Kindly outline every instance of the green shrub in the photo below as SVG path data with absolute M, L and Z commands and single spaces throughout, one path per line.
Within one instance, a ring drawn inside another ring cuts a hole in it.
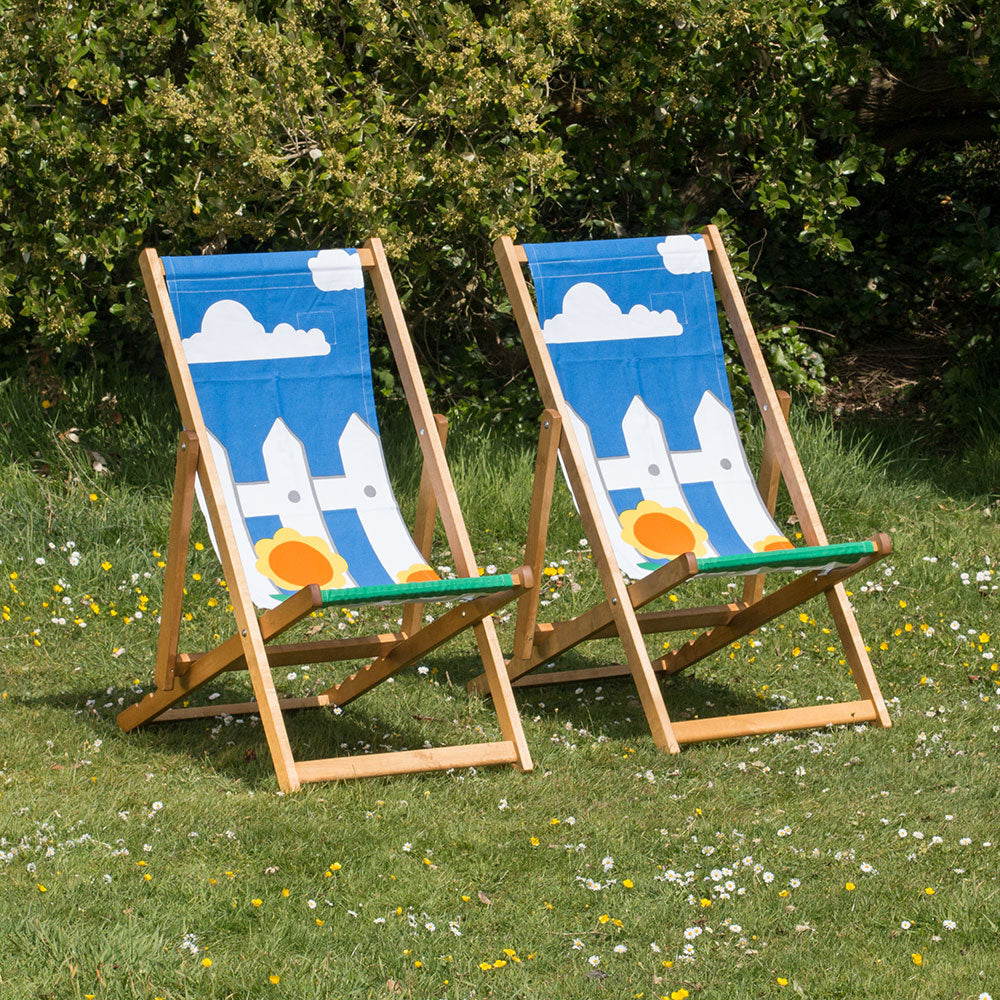
M 997 296 L 997 230 L 989 216 L 997 157 L 992 115 L 1000 105 L 1000 14 L 990 5 L 915 1 L 823 4 L 806 0 L 577 0 L 492 4 L 349 0 L 277 4 L 239 0 L 203 0 L 178 4 L 0 0 L 0 366 L 63 372 L 88 363 L 146 365 L 157 354 L 135 256 L 147 244 L 169 255 L 349 244 L 380 234 L 397 264 L 395 276 L 434 391 L 449 404 L 522 417 L 538 408 L 489 246 L 504 231 L 535 239 L 635 235 L 695 228 L 713 219 L 723 228 L 761 336 L 782 383 L 816 392 L 825 378 L 824 360 L 853 340 L 925 324 L 922 306 L 953 306 L 953 329 L 966 329 Z M 928 72 L 952 87 L 938 104 L 907 105 Z M 384 392 L 395 389 L 384 355 L 375 368 Z M 981 357 L 997 354 L 990 331 Z

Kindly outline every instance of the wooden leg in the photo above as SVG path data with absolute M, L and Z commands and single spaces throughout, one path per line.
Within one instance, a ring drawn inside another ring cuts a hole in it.
M 374 686 L 443 643 L 469 626 L 478 623 L 530 586 L 530 568 L 524 567 L 512 574 L 516 587 L 495 592 L 458 605 L 412 634 L 405 637 L 390 650 L 359 671 L 323 692 L 331 705 L 343 706 Z
M 758 478 L 758 490 L 770 513 L 774 514 L 781 477 L 780 467 L 776 455 L 773 435 L 768 431 L 765 436 L 760 472 Z M 765 582 L 765 573 L 748 575 L 745 579 L 743 600 L 746 604 L 754 603 L 763 597 Z M 776 392 L 783 420 L 787 423 L 791 400 L 790 394 L 784 390 Z
M 584 641 L 602 635 L 610 636 L 618 634 L 614 619 L 614 605 L 608 600 L 573 619 L 535 628 L 532 647 L 525 659 L 513 658 L 507 665 L 508 675 L 514 682 L 542 663 L 555 657 Z M 626 593 L 633 609 L 638 609 L 661 596 L 695 574 L 697 565 L 693 556 L 686 554 L 678 557 L 627 588 Z M 485 677 L 481 675 L 468 683 L 467 688 L 471 691 L 486 692 Z M 639 632 L 645 631 L 640 625 Z
M 531 501 L 524 561 L 531 566 L 534 576 L 534 586 L 522 596 L 518 604 L 512 661 L 526 660 L 531 654 L 541 590 L 543 584 L 544 555 L 551 509 L 561 432 L 561 418 L 557 411 L 548 408 L 542 414 Z
M 698 661 L 816 595 L 833 589 L 838 583 L 882 558 L 892 547 L 886 535 L 880 535 L 872 539 L 877 550 L 851 566 L 837 569 L 825 574 L 814 571 L 801 576 L 734 615 L 728 624 L 716 627 L 661 658 L 657 663 L 668 673 L 673 674 Z
M 171 519 L 167 550 L 163 600 L 161 610 L 155 672 L 155 686 L 163 690 L 169 690 L 173 687 L 179 637 L 188 549 L 195 491 L 195 480 L 199 454 L 198 437 L 192 430 L 183 430 L 180 435 L 178 444 Z
M 427 562 L 430 564 L 437 507 L 432 479 L 425 463 L 421 474 L 414 530 L 415 543 Z M 424 603 L 415 602 L 404 605 L 402 630 L 409 635 L 420 627 L 424 608 Z M 448 419 L 440 414 L 434 414 L 434 420 L 443 449 L 446 445 L 448 426 Z
M 891 728 L 890 717 L 878 684 L 852 609 L 843 585 L 839 584 L 827 592 L 826 597 L 859 693 L 871 702 L 875 710 L 877 724 L 883 728 Z
M 121 712 L 116 720 L 120 728 L 127 732 L 146 722 L 151 721 L 174 704 L 227 669 L 239 658 L 245 656 L 243 636 L 238 634 L 192 662 L 185 673 L 176 675 L 173 688 L 169 690 L 155 689 L 140 701 Z M 263 613 L 257 621 L 261 639 L 265 642 L 279 635 L 322 604 L 321 591 L 316 585 L 309 585 L 287 599 L 278 606 Z

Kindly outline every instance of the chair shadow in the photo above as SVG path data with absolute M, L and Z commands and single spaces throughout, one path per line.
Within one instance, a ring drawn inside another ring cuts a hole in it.
M 344 708 L 340 716 L 326 708 L 293 710 L 282 713 L 296 760 L 388 752 L 423 747 L 427 739 L 435 746 L 466 742 L 482 742 L 482 738 L 463 741 L 454 716 L 469 715 L 468 729 L 481 722 L 480 696 L 466 694 L 465 683 L 481 673 L 481 663 L 473 651 L 437 651 L 427 662 L 437 668 L 439 682 L 455 699 L 448 718 L 419 713 L 419 686 L 427 680 L 406 677 L 416 669 L 412 665 L 396 675 L 398 683 L 406 685 L 408 706 L 380 704 L 381 715 L 366 714 L 364 696 Z M 253 790 L 273 788 L 274 776 L 263 728 L 252 716 L 215 716 L 175 722 L 151 723 L 127 735 L 117 728 L 114 717 L 132 702 L 127 694 L 122 704 L 104 688 L 83 687 L 30 697 L 12 696 L 11 703 L 31 709 L 42 707 L 73 715 L 91 729 L 95 738 L 120 740 L 148 768 L 158 759 L 175 765 L 178 757 L 210 762 L 212 770 Z M 650 735 L 632 679 L 626 675 L 597 682 L 547 685 L 514 690 L 522 718 L 539 715 L 563 728 L 584 729 L 591 735 L 636 742 Z M 698 677 L 695 667 L 680 676 L 660 679 L 671 720 L 760 711 L 763 705 L 737 689 L 713 679 Z M 247 675 L 237 674 L 215 679 L 211 689 L 219 693 L 219 704 L 251 698 Z M 595 658 L 572 650 L 557 661 L 555 670 L 595 667 Z M 203 689 L 190 697 L 193 704 L 210 704 Z M 539 737 L 528 730 L 529 747 L 540 752 Z M 616 712 L 595 711 L 602 703 L 621 708 Z M 345 674 L 354 666 L 343 665 Z
M 30 697 L 10 695 L 10 705 L 31 709 L 46 708 L 71 715 L 90 729 L 94 738 L 131 744 L 131 752 L 148 768 L 158 758 L 176 765 L 176 757 L 187 757 L 194 763 L 208 759 L 213 770 L 256 790 L 273 786 L 274 774 L 263 729 L 256 715 L 227 716 L 223 714 L 195 719 L 150 723 L 126 734 L 116 726 L 116 715 L 144 695 L 138 693 L 118 704 L 119 690 L 115 692 L 113 708 L 104 708 L 111 699 L 105 688 L 79 688 Z M 337 714 L 330 708 L 284 710 L 283 716 L 295 760 L 354 756 L 421 748 L 428 739 L 435 746 L 463 742 L 451 719 L 411 712 L 404 706 L 381 704 L 377 715 L 366 713 L 364 695 Z M 219 704 L 252 700 L 252 692 L 247 675 L 213 679 L 211 690 L 219 693 Z M 474 657 L 456 657 L 447 669 L 453 674 L 466 663 L 464 676 L 474 677 Z M 210 705 L 206 686 L 191 694 L 191 705 Z M 456 685 L 456 700 L 465 696 L 464 686 Z M 406 674 L 410 667 L 397 674 L 397 684 Z M 484 742 L 482 736 L 464 742 Z M 344 667 L 345 674 L 356 667 Z

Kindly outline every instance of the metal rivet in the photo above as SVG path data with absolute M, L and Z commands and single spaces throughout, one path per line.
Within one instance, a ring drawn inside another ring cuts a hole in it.
M 423 436 L 425 434 L 425 430 L 424 428 L 420 428 L 419 431 L 419 435 Z
M 371 485 L 368 485 L 364 488 L 363 492 L 365 496 L 371 498 L 375 497 L 377 492 L 375 487 Z
M 613 597 L 611 600 L 612 605 L 617 605 L 617 598 Z
M 248 630 L 245 629 L 241 630 L 241 635 L 244 637 L 248 636 L 247 635 L 247 631 Z
M 550 425 L 551 424 L 547 421 L 546 420 L 543 424 L 544 429 L 545 428 L 548 428 Z
M 182 451 L 186 450 L 187 445 L 182 443 L 180 447 L 180 448 Z

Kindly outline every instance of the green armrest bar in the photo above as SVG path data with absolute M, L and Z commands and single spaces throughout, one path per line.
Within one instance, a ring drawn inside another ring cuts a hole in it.
M 495 574 L 480 577 L 425 581 L 420 582 L 322 590 L 323 606 L 341 606 L 371 604 L 400 603 L 411 601 L 430 601 L 455 599 L 463 596 L 503 590 L 514 587 L 513 577 L 508 574 Z
M 829 567 L 836 565 L 849 565 L 876 551 L 876 546 L 872 541 L 867 540 L 858 542 L 777 550 L 758 553 L 698 558 L 698 574 L 742 574 L 758 572 Z

